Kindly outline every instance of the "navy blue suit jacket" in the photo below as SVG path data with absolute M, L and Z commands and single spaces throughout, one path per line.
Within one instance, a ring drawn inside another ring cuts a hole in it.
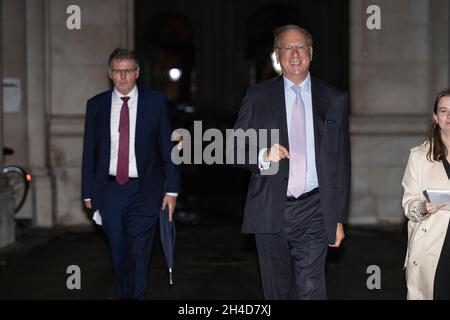
M 166 192 L 180 193 L 180 181 L 178 169 L 171 160 L 171 151 L 173 146 L 165 97 L 163 93 L 138 87 L 138 97 L 135 142 L 135 152 L 140 189 L 145 203 L 152 215 L 159 212 L 163 197 Z M 82 172 L 82 195 L 83 199 L 91 198 L 93 212 L 101 207 L 103 202 L 105 189 L 108 180 L 110 161 L 110 126 L 111 104 L 113 90 L 109 90 L 93 97 L 87 101 L 84 137 Z

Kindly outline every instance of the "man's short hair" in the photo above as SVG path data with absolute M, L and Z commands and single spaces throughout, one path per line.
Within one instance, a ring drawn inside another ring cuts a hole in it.
M 311 34 L 305 29 L 297 25 L 290 24 L 288 25 L 282 26 L 274 30 L 274 36 L 273 49 L 275 50 L 278 46 L 279 39 L 282 34 L 287 31 L 292 30 L 296 30 L 302 32 L 305 36 L 307 40 L 307 45 L 312 47 L 313 43 L 313 40 Z
M 118 60 L 129 59 L 134 60 L 136 68 L 139 68 L 139 63 L 136 57 L 135 52 L 136 51 L 132 50 L 121 48 L 116 48 L 111 54 L 109 58 L 109 67 L 111 67 L 112 60 Z

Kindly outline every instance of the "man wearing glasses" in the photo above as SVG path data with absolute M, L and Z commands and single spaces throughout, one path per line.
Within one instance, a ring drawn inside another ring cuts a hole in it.
M 143 299 L 147 285 L 148 269 L 156 223 L 162 207 L 167 207 L 170 221 L 175 208 L 177 195 L 179 191 L 179 173 L 171 158 L 172 143 L 170 136 L 170 127 L 164 93 L 137 87 L 136 82 L 139 76 L 139 66 L 133 50 L 115 49 L 109 57 L 109 76 L 114 85 L 114 89 L 99 94 L 88 100 L 86 109 L 82 171 L 82 195 L 85 206 L 93 212 L 95 221 L 102 225 L 107 237 L 111 253 L 118 294 L 119 299 Z
M 313 55 L 312 38 L 308 31 L 295 25 L 286 25 L 275 31 L 274 49 L 282 70 L 282 75 L 256 85 L 249 89 L 241 107 L 234 129 L 279 129 L 279 142 L 267 148 L 258 146 L 258 163 L 238 165 L 252 172 L 248 190 L 242 232 L 255 234 L 264 294 L 266 299 L 326 299 L 325 262 L 328 247 L 338 247 L 344 237 L 343 224 L 347 218 L 350 188 L 350 147 L 348 121 L 348 100 L 346 94 L 311 76 L 309 72 L 309 66 Z M 274 164 L 280 165 L 276 174 L 263 174 Z

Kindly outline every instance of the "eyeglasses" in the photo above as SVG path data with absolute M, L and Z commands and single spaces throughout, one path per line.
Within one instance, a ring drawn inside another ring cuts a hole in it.
M 310 45 L 299 45 L 295 46 L 287 45 L 289 46 L 282 47 L 278 47 L 276 48 L 286 53 L 290 54 L 295 50 L 299 51 L 297 52 L 305 53 L 307 50 L 309 46 Z
M 114 76 L 118 76 L 123 74 L 127 76 L 133 72 L 134 72 L 138 69 L 135 68 L 133 69 L 122 69 L 124 70 L 118 69 L 111 69 L 111 71 Z

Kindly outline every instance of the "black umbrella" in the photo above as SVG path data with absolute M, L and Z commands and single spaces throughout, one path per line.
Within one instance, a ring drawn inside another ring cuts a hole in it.
M 171 222 L 169 221 L 168 206 L 166 206 L 165 209 L 161 209 L 160 216 L 160 235 L 162 246 L 164 253 L 166 261 L 167 266 L 169 270 L 169 282 L 171 286 L 173 284 L 172 277 L 172 271 L 174 263 L 174 253 L 176 233 L 174 221 Z

